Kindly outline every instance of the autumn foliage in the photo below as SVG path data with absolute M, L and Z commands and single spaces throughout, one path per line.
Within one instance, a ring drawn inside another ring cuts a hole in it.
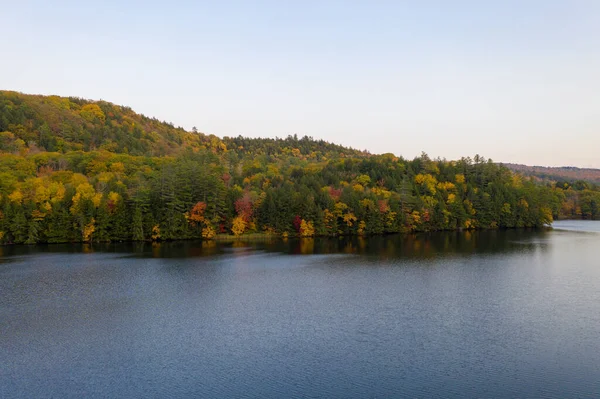
M 197 202 L 193 207 L 189 213 L 188 215 L 188 219 L 191 223 L 196 224 L 201 224 L 205 222 L 204 211 L 205 213 L 206 207 L 206 203 L 202 202 Z
M 425 154 L 410 161 L 391 154 L 375 155 L 307 137 L 290 136 L 274 139 L 236 137 L 223 139 L 184 129 L 134 113 L 131 109 L 106 102 L 54 96 L 32 96 L 0 90 L 0 243 L 81 242 L 136 240 L 213 239 L 218 234 L 243 235 L 249 233 L 275 234 L 283 236 L 366 235 L 441 230 L 541 227 L 559 218 L 600 219 L 600 191 L 593 182 L 587 181 L 522 176 L 479 156 L 452 161 L 430 158 Z

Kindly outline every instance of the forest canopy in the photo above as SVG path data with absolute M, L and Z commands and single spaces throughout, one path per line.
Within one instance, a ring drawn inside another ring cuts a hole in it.
M 557 218 L 600 219 L 600 191 L 593 183 L 578 181 L 543 181 L 523 176 L 480 156 L 452 161 L 430 158 L 425 154 L 411 161 L 391 154 L 376 155 L 308 137 L 289 136 L 285 138 L 222 138 L 184 129 L 135 113 L 129 108 L 102 101 L 91 101 L 73 97 L 43 96 L 0 91 L 0 243 L 78 242 L 124 240 L 163 240 L 197 238 L 211 239 L 220 234 L 242 235 L 249 233 L 303 236 L 328 235 L 364 235 L 418 231 L 536 227 L 547 225 Z

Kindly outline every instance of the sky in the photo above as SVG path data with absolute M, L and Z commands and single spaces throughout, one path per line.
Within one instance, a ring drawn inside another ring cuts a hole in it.
M 0 88 L 35 94 L 54 94 L 104 100 L 128 106 L 143 114 L 217 136 L 284 137 L 290 134 L 306 135 L 376 153 L 392 153 L 411 159 L 424 151 L 431 157 L 454 159 L 479 154 L 495 161 L 550 166 L 600 167 L 600 0 L 408 1 L 310 1 L 112 1 L 99 2 L 0 0 L 1 39 Z

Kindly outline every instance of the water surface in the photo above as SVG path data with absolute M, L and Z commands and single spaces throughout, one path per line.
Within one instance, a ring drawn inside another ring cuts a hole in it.
M 98 246 L 40 246 L 0 247 L 0 398 L 69 397 L 224 397 L 262 398 L 269 397 L 360 397 L 600 397 L 600 233 L 599 222 L 558 222 L 553 231 L 498 231 L 474 233 L 442 233 L 408 236 L 223 243 L 180 242 L 157 245 L 117 244 Z

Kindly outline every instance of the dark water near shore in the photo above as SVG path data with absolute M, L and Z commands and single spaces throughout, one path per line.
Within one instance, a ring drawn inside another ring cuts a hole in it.
M 554 231 L 509 231 L 446 233 L 409 236 L 223 243 L 181 242 L 158 245 L 120 244 L 97 246 L 40 246 L 0 247 L 0 398 L 83 397 L 207 397 L 211 398 L 398 397 L 600 397 L 600 222 L 559 222 Z

